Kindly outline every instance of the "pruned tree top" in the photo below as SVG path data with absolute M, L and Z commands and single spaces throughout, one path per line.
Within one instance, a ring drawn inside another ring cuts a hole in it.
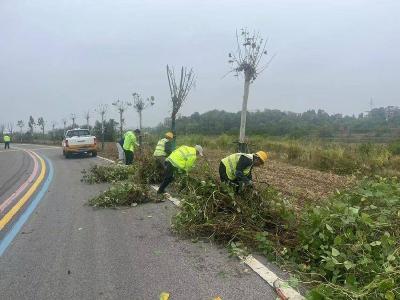
M 97 108 L 94 110 L 102 116 L 104 116 L 108 110 L 108 105 L 106 104 L 99 104 Z
M 236 50 L 228 54 L 229 60 L 227 61 L 231 64 L 232 68 L 228 73 L 234 72 L 236 77 L 243 72 L 246 80 L 252 82 L 256 79 L 258 75 L 266 69 L 274 57 L 273 55 L 265 64 L 262 59 L 268 55 L 266 48 L 268 40 L 262 38 L 259 32 L 251 32 L 246 29 L 241 29 L 239 34 L 236 30 Z
M 124 112 L 128 107 L 132 106 L 132 103 L 129 101 L 124 101 L 119 99 L 117 100 L 113 102 L 112 101 L 112 105 L 116 107 L 119 112 Z
M 134 101 L 133 105 L 134 109 L 138 112 L 140 112 L 142 111 L 148 107 L 154 105 L 155 101 L 155 100 L 154 96 L 151 96 L 145 99 L 144 100 L 140 94 L 135 92 L 135 93 L 132 94 Z
M 166 70 L 167 68 L 167 75 L 168 81 L 172 102 L 172 115 L 175 116 L 185 101 L 190 91 L 195 85 L 195 74 L 192 68 L 188 69 L 187 67 L 181 67 L 180 74 L 179 78 L 176 78 L 174 68 L 170 68 L 167 64 Z

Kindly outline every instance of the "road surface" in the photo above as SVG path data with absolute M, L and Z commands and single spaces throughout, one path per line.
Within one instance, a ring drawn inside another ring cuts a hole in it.
M 98 158 L 82 158 L 64 159 L 59 149 L 30 145 L 12 145 L 12 150 L 0 152 L 0 205 L 4 205 L 0 215 L 4 226 L 0 231 L 1 244 L 4 249 L 0 259 L 0 299 L 159 299 L 160 292 L 169 292 L 171 300 L 187 299 L 213 299 L 218 296 L 224 299 L 276 299 L 276 294 L 264 281 L 235 258 L 229 258 L 226 250 L 210 243 L 193 243 L 175 236 L 170 230 L 170 220 L 176 209 L 172 203 L 146 204 L 127 209 L 94 209 L 86 205 L 86 200 L 105 189 L 107 185 L 88 185 L 80 182 L 82 168 L 88 168 L 91 164 L 104 163 Z M 10 217 L 13 207 L 19 204 L 25 192 L 37 182 L 38 178 L 42 180 L 27 201 Z M 14 194 L 28 180 L 25 189 Z M 7 214 L 10 220 L 4 225 Z M 10 202 L 5 207 L 4 201 Z

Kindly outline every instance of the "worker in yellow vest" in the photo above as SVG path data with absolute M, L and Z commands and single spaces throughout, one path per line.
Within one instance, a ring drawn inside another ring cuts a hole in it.
M 258 167 L 264 164 L 268 158 L 268 154 L 263 151 L 259 151 L 253 154 L 239 153 L 235 153 L 228 156 L 221 160 L 219 168 L 219 172 L 221 181 L 230 183 L 237 187 L 237 191 L 244 186 L 252 186 L 252 171 L 253 167 Z
M 3 137 L 4 143 L 5 144 L 4 149 L 10 148 L 10 146 L 9 146 L 11 141 L 11 137 L 6 133 Z
M 168 132 L 165 134 L 165 138 L 159 140 L 157 144 L 154 152 L 153 155 L 156 159 L 157 163 L 162 166 L 164 166 L 165 160 L 172 152 L 172 141 L 174 136 L 172 132 Z
M 134 155 L 135 148 L 139 146 L 137 142 L 137 138 L 135 134 L 140 134 L 140 130 L 136 129 L 134 133 L 130 130 L 125 133 L 124 138 L 123 148 L 125 155 L 125 164 L 128 165 L 132 164 Z
M 203 156 L 203 149 L 199 144 L 194 147 L 186 146 L 181 146 L 172 152 L 167 158 L 165 162 L 165 172 L 164 179 L 158 190 L 159 195 L 160 194 L 164 193 L 167 186 L 173 181 L 175 172 L 183 172 L 187 173 L 194 165 L 197 159 L 197 155 Z

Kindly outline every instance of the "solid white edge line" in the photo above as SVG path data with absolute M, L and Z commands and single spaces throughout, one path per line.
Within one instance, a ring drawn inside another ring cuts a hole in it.
M 239 257 L 242 261 L 261 277 L 263 279 L 273 288 L 276 290 L 280 290 L 286 299 L 295 300 L 305 299 L 301 294 L 288 285 L 288 283 L 281 279 L 273 272 L 264 265 L 250 254 L 245 257 Z
M 281 291 L 284 297 L 286 297 L 282 299 L 295 300 L 300 300 L 305 299 L 301 294 L 291 287 L 283 280 L 278 277 L 278 276 L 250 254 L 246 257 L 238 256 L 240 260 L 244 262 L 248 266 L 256 273 L 273 288 L 276 292 Z M 181 200 L 173 197 L 168 193 L 165 193 L 167 199 L 171 201 L 175 206 L 180 207 L 181 205 Z M 99 158 L 108 161 L 112 163 L 117 163 L 114 161 L 100 156 L 96 156 Z M 151 185 L 151 189 L 152 188 L 157 191 L 159 186 L 155 185 Z M 281 297 L 279 294 L 278 292 L 279 297 Z
M 107 161 L 112 163 L 116 163 L 116 162 L 112 160 L 101 156 L 97 156 L 97 158 Z

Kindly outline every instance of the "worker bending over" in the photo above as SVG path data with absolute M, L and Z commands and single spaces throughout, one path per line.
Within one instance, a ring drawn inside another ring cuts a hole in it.
M 140 134 L 140 130 L 136 129 L 134 134 L 132 131 L 127 131 L 124 136 L 123 151 L 124 149 L 125 157 L 125 164 L 128 165 L 132 164 L 133 162 L 135 148 L 139 146 L 137 142 L 137 138 L 135 134 L 139 135 Z
M 164 179 L 159 188 L 157 193 L 161 194 L 164 193 L 167 186 L 173 181 L 175 172 L 183 172 L 187 173 L 194 165 L 197 159 L 197 154 L 203 157 L 203 148 L 199 145 L 194 146 L 196 147 L 181 146 L 175 150 L 166 158 L 165 165 L 165 172 Z
M 173 149 L 171 148 L 173 147 L 172 142 L 174 136 L 172 132 L 168 132 L 165 134 L 165 138 L 159 140 L 157 144 L 154 152 L 153 155 L 156 159 L 157 164 L 163 168 L 164 168 L 164 164 L 167 157 L 171 154 Z
M 235 153 L 228 156 L 221 160 L 219 168 L 219 172 L 221 181 L 224 182 L 230 183 L 236 187 L 238 192 L 242 186 L 252 186 L 252 171 L 253 167 L 257 167 L 263 165 L 268 158 L 268 154 L 263 151 L 259 151 L 253 154 L 239 153 Z

